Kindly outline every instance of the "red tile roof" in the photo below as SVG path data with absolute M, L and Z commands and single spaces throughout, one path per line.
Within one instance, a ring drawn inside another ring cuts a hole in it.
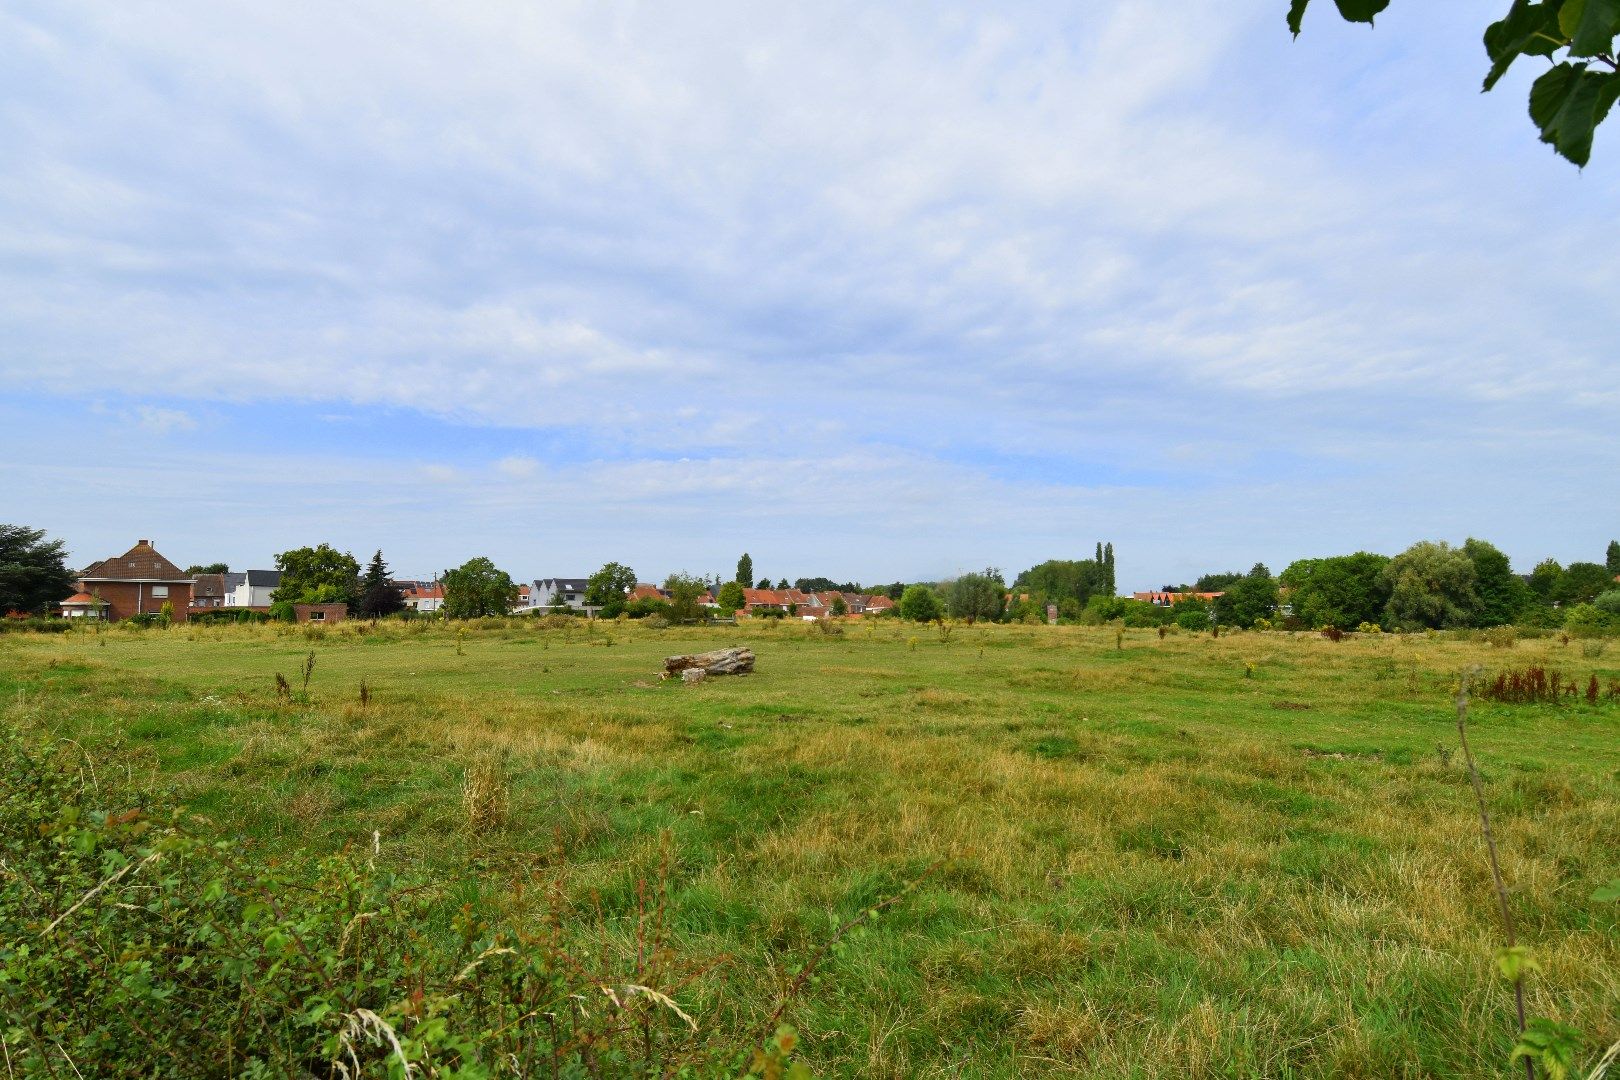
M 106 606 L 109 602 L 85 592 L 79 592 L 61 602 L 58 606 Z
M 155 550 L 150 541 L 142 539 L 124 555 L 99 561 L 82 571 L 80 578 L 84 580 L 190 582 L 192 578 Z

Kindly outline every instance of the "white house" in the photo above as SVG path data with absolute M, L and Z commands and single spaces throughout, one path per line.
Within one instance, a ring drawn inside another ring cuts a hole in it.
M 393 583 L 400 588 L 407 609 L 424 614 L 440 611 L 444 603 L 444 590 L 442 584 L 435 582 L 406 581 Z
M 281 572 L 276 570 L 249 570 L 241 573 L 225 573 L 224 578 L 224 606 L 231 607 L 268 609 L 272 603 L 271 594 L 280 584 Z
M 587 609 L 585 602 L 587 579 L 571 579 L 551 578 L 534 581 L 529 594 L 529 608 L 548 609 L 556 605 L 560 599 L 561 603 L 575 610 L 594 614 L 595 609 Z

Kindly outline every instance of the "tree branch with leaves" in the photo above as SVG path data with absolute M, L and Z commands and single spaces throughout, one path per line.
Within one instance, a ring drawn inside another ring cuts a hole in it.
M 1534 81 L 1529 94 L 1529 113 L 1543 140 L 1569 161 L 1583 168 L 1590 159 L 1594 133 L 1620 97 L 1620 66 L 1614 41 L 1620 33 L 1620 0 L 1514 0 L 1505 16 L 1485 29 L 1484 45 L 1490 64 L 1482 89 L 1489 92 L 1520 57 L 1545 57 L 1552 65 Z M 1389 6 L 1391 0 L 1334 0 L 1341 17 L 1349 21 L 1371 24 Z M 1300 33 L 1304 14 L 1311 0 L 1290 0 L 1286 22 L 1296 38 Z

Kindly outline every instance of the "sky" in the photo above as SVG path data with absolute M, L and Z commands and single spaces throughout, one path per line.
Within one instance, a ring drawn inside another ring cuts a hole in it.
M 62 537 L 81 566 L 149 537 L 174 561 L 265 568 L 286 548 L 327 541 L 421 578 L 485 554 L 519 579 L 584 575 L 613 559 L 654 581 L 675 570 L 728 576 L 744 550 L 761 576 L 913 581 L 1090 555 L 1099 539 L 1115 544 L 1120 587 L 1143 590 L 1217 571 L 1366 549 L 1394 553 L 1420 539 L 1492 539 L 1524 570 L 1543 558 L 1598 560 L 1620 529 L 1620 269 L 1611 255 L 1620 205 L 1620 120 L 1600 131 L 1591 166 L 1577 171 L 1538 142 L 1524 111 L 1531 63 L 1482 95 L 1484 11 L 1464 0 L 1398 0 L 1373 28 L 1345 25 L 1323 1 L 1291 40 L 1281 0 L 842 4 L 525 2 L 124 3 L 12 0 L 0 15 L 0 516 Z

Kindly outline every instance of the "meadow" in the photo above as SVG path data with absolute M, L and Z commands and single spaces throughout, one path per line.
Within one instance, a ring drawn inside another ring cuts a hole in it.
M 799 1029 L 801 1058 L 819 1076 L 1436 1077 L 1509 1075 L 1513 998 L 1492 967 L 1502 935 L 1469 778 L 1458 753 L 1453 699 L 1458 671 L 1547 665 L 1581 681 L 1620 679 L 1620 650 L 1550 636 L 1501 648 L 1467 635 L 1194 634 L 1078 627 L 932 626 L 852 622 L 837 636 L 797 623 L 659 630 L 631 624 L 545 626 L 500 620 L 473 626 L 223 627 L 0 635 L 0 719 L 30 739 L 72 747 L 94 782 L 135 803 L 181 803 L 257 859 L 295 861 L 358 844 L 443 898 L 517 925 L 574 911 L 613 957 L 633 948 L 638 897 L 655 888 L 673 947 L 696 973 L 670 994 L 708 1037 L 748 1042 L 777 1009 Z M 1589 1058 L 1620 1038 L 1620 906 L 1591 896 L 1620 873 L 1620 702 L 1576 698 L 1554 705 L 1475 702 L 1470 721 L 1520 933 L 1541 964 L 1529 987 L 1530 1010 L 1581 1030 Z M 658 680 L 662 656 L 735 643 L 757 651 L 756 674 L 688 685 Z M 898 892 L 901 896 L 797 981 L 794 973 L 848 922 Z

